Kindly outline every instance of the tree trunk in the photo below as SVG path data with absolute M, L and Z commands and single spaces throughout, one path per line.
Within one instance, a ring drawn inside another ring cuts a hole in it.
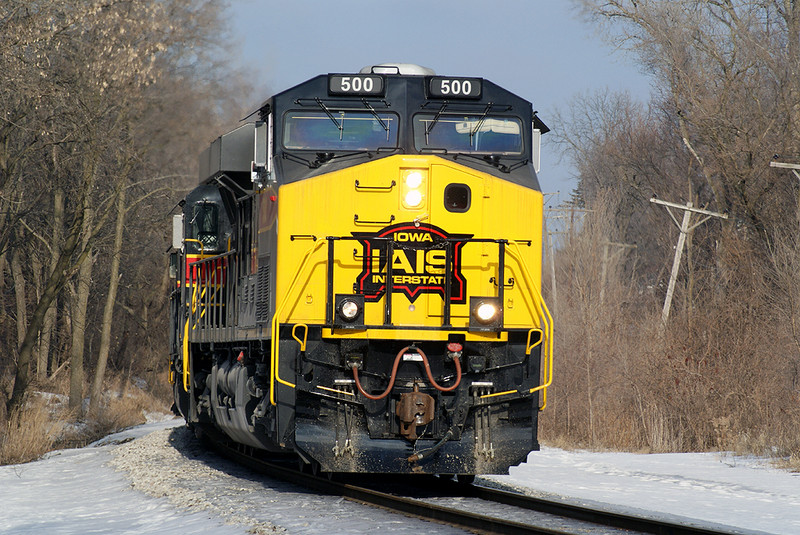
M 7 254 L 5 253 L 0 253 L 0 294 L 5 291 L 5 270 L 8 265 Z M 8 318 L 4 306 L 0 306 L 0 330 L 3 330 L 3 325 Z
M 39 302 L 34 310 L 23 341 L 20 347 L 12 394 L 7 403 L 7 407 L 9 414 L 21 405 L 29 383 L 29 366 L 32 354 L 42 327 L 47 310 L 54 301 L 58 293 L 63 287 L 72 268 L 82 263 L 88 255 L 89 251 L 84 249 L 73 265 L 72 257 L 78 247 L 83 225 L 84 211 L 88 209 L 88 196 L 91 190 L 91 184 L 87 184 L 82 193 L 83 198 L 77 203 L 82 207 L 77 210 L 75 219 L 56 263 L 56 267 L 48 280 Z
M 86 336 L 86 321 L 93 263 L 92 259 L 82 263 L 78 274 L 72 310 L 73 329 L 72 334 L 72 342 L 70 352 L 70 376 L 69 405 L 71 409 L 80 408 L 83 400 L 84 374 L 84 355 Z M 83 244 L 84 249 L 89 249 L 89 237 L 93 216 L 91 208 L 86 208 Z
M 29 264 L 33 282 L 33 287 L 32 294 L 33 302 L 38 302 L 41 297 L 43 281 L 43 270 L 42 263 L 35 251 L 31 251 L 29 258 Z M 42 358 L 41 353 L 41 335 L 36 350 L 36 375 L 38 379 L 43 377 L 40 366 Z M 21 344 L 22 337 L 18 338 Z M 27 326 L 27 320 L 25 324 Z
M 51 342 L 57 318 L 58 299 L 56 298 L 47 310 L 40 338 L 39 352 L 37 366 L 37 376 L 41 378 L 46 376 L 50 366 L 50 361 L 49 357 Z M 61 243 L 63 233 L 64 215 L 64 197 L 63 190 L 56 188 L 54 195 L 53 228 L 52 235 L 52 243 L 57 244 Z M 47 274 L 51 277 L 58 260 L 58 249 L 54 247 L 51 251 L 51 257 Z
M 10 264 L 16 300 L 17 330 L 17 347 L 20 347 L 24 338 L 27 321 L 26 299 L 25 295 L 26 291 L 26 284 L 22 268 L 22 249 L 18 245 L 14 250 L 12 255 Z
M 119 284 L 119 277 L 120 258 L 123 240 L 124 227 L 126 212 L 125 188 L 122 187 L 117 200 L 117 219 L 115 229 L 115 236 L 113 248 L 111 252 L 112 258 L 108 291 L 102 320 L 100 345 L 97 364 L 91 390 L 89 412 L 90 416 L 95 415 L 98 409 L 103 386 L 103 382 L 110 350 L 111 331 L 114 307 Z

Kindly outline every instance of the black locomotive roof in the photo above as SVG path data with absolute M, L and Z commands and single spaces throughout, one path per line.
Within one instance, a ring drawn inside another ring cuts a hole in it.
M 502 156 L 503 164 L 477 158 L 465 158 L 455 154 L 441 156 L 458 161 L 463 164 L 525 186 L 539 188 L 533 167 L 531 150 L 532 127 L 545 134 L 549 129 L 536 115 L 530 102 L 486 79 L 429 75 L 383 74 L 365 74 L 325 74 L 319 75 L 273 96 L 262 105 L 259 111 L 262 121 L 272 112 L 274 117 L 275 163 L 281 182 L 292 182 L 359 163 L 357 158 L 332 158 L 321 163 L 308 156 L 287 149 L 281 145 L 284 114 L 297 110 L 325 110 L 340 109 L 371 110 L 397 113 L 405 125 L 398 134 L 396 151 L 379 151 L 360 156 L 365 160 L 399 153 L 408 154 L 421 153 L 414 146 L 413 132 L 408 123 L 416 113 L 485 115 L 490 109 L 493 116 L 508 116 L 520 119 L 525 144 L 521 154 L 514 156 Z M 365 77 L 375 76 L 372 93 L 348 94 L 340 90 L 343 78 L 351 82 L 354 78 Z M 463 83 L 469 80 L 471 93 L 454 96 L 441 94 L 442 81 Z
M 378 95 L 334 95 L 329 92 L 329 78 L 337 74 L 321 74 L 284 91 L 276 94 L 264 101 L 258 111 L 263 121 L 271 110 L 280 113 L 298 105 L 304 105 L 303 101 L 320 99 L 324 103 L 330 103 L 337 106 L 351 102 L 354 106 L 364 106 L 358 102 L 363 98 L 369 101 L 378 100 L 386 102 L 389 108 L 398 112 L 405 111 L 413 113 L 422 109 L 434 109 L 437 104 L 448 102 L 448 111 L 482 111 L 490 102 L 496 112 L 505 106 L 516 115 L 524 119 L 533 115 L 531 102 L 524 99 L 488 80 L 479 77 L 483 89 L 479 97 L 457 99 L 431 95 L 427 90 L 431 78 L 447 78 L 449 77 L 393 74 L 380 74 L 385 82 L 385 91 Z M 550 129 L 536 116 L 538 127 L 544 134 Z

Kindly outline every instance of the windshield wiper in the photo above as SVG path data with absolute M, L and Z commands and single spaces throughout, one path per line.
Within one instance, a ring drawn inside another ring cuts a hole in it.
M 365 98 L 361 98 L 364 105 L 371 113 L 384 129 L 386 133 L 386 140 L 389 141 L 390 131 L 389 126 L 386 124 L 384 122 L 371 105 Z
M 493 106 L 493 102 L 489 102 L 481 115 L 479 120 L 476 125 L 471 131 L 469 136 L 470 138 L 470 146 L 472 146 L 472 141 L 474 136 L 479 130 Z
M 438 121 L 440 117 L 447 107 L 448 105 L 448 101 L 444 101 L 442 105 L 435 115 L 433 119 L 430 124 L 426 127 L 425 132 L 425 144 L 427 145 L 429 141 L 429 134 Z
M 314 160 L 307 159 L 286 151 L 282 153 L 282 158 L 307 165 L 311 169 L 315 169 L 320 167 L 324 164 L 334 160 L 338 160 L 362 155 L 366 155 L 371 159 L 373 153 L 392 152 L 399 150 L 399 147 L 376 147 L 378 148 L 352 151 L 344 153 L 339 153 L 328 151 L 324 151 L 316 152 Z
M 365 155 L 372 159 L 373 153 L 392 152 L 399 150 L 399 147 L 377 147 L 373 149 L 369 149 L 355 150 L 343 153 L 327 152 L 316 152 L 316 159 L 310 163 L 309 167 L 316 168 L 329 161 L 342 159 Z
M 343 125 L 339 123 L 330 111 L 328 107 L 322 102 L 320 98 L 314 98 L 317 104 L 326 114 L 335 125 L 339 131 L 339 138 L 341 142 L 343 135 Z
M 311 169 L 319 168 L 323 164 L 337 157 L 334 152 L 317 152 L 314 160 L 306 159 L 290 152 L 283 151 L 282 156 L 285 159 L 304 164 Z
M 317 152 L 315 160 L 310 164 L 310 168 L 318 168 L 322 164 L 328 162 L 336 157 L 335 153 L 331 152 Z
M 464 152 L 460 152 L 453 155 L 453 159 L 456 160 L 461 156 L 482 162 L 484 162 L 495 167 L 500 171 L 504 173 L 509 173 L 516 169 L 527 165 L 529 159 L 522 159 L 510 165 L 502 164 L 500 159 L 506 157 L 499 154 L 492 154 L 478 155 Z
M 290 152 L 284 151 L 282 154 L 282 158 L 288 160 L 295 161 L 293 162 L 304 164 L 311 168 L 319 167 L 319 164 L 314 161 L 308 160 Z

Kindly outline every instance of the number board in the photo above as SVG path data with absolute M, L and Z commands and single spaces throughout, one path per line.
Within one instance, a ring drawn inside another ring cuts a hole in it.
M 365 75 L 339 74 L 331 74 L 329 77 L 329 93 L 333 95 L 384 95 L 384 80 L 382 76 L 373 74 Z
M 438 98 L 480 98 L 482 90 L 482 78 L 462 78 L 440 77 L 431 77 L 428 81 L 428 88 L 430 96 Z

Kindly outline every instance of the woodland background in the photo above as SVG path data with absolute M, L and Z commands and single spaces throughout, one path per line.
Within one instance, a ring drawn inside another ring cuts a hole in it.
M 800 163 L 800 8 L 794 0 L 575 0 L 588 22 L 650 74 L 654 88 L 648 103 L 610 92 L 580 95 L 551 122 L 550 140 L 575 166 L 578 183 L 570 202 L 548 213 L 549 244 L 542 285 L 556 322 L 556 370 L 539 436 L 553 445 L 645 451 L 730 450 L 771 455 L 800 467 L 800 253 L 800 181 L 789 170 L 770 168 L 770 161 Z M 0 463 L 32 459 L 50 447 L 80 441 L 141 420 L 143 409 L 168 408 L 167 361 L 167 251 L 175 205 L 196 181 L 197 152 L 263 99 L 228 65 L 223 10 L 213 0 L 5 0 L 0 6 L 0 238 Z M 688 237 L 668 322 L 662 323 L 661 314 L 678 232 L 665 208 L 648 202 L 652 196 L 728 214 L 699 225 Z

